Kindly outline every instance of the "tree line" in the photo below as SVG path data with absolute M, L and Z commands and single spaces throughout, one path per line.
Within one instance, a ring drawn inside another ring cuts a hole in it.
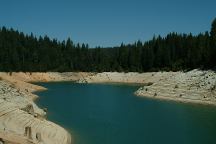
M 210 69 L 215 68 L 216 64 L 216 19 L 214 19 L 211 28 L 210 32 L 201 33 L 195 36 L 191 34 L 183 34 L 171 33 L 164 37 L 158 36 L 154 36 L 153 39 L 145 42 L 138 41 L 132 44 L 122 44 L 118 47 L 100 48 L 102 47 L 89 48 L 88 44 L 73 43 L 73 41 L 69 38 L 65 41 L 59 41 L 56 39 L 51 39 L 47 36 L 37 38 L 34 34 L 27 35 L 22 32 L 16 31 L 12 29 L 8 29 L 5 27 L 0 28 L 0 71 L 13 72 L 23 71 L 24 72 L 40 72 L 55 71 L 59 72 L 76 71 L 97 72 L 110 71 L 127 72 L 132 71 L 137 72 L 158 71 L 162 70 L 167 71 L 190 70 L 195 68 Z

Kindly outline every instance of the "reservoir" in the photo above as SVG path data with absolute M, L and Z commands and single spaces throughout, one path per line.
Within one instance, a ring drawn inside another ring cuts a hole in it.
M 170 101 L 164 101 L 135 96 L 134 93 L 140 86 L 134 85 L 112 84 L 80 84 L 69 82 L 58 82 L 54 83 L 36 83 L 49 89 L 46 91 L 35 93 L 41 97 L 37 100 L 37 104 L 42 108 L 44 107 L 48 108 L 48 119 L 64 127 L 71 133 L 74 138 L 75 144 L 216 144 L 216 107 L 203 105 L 178 103 Z

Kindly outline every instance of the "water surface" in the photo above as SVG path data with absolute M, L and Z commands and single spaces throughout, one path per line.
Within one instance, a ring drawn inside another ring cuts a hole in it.
M 138 86 L 123 85 L 117 84 L 112 85 L 100 84 L 77 84 L 69 82 L 60 82 L 56 83 L 38 83 L 41 85 L 49 89 L 46 91 L 36 93 L 41 97 L 37 102 L 39 106 L 48 108 L 48 119 L 57 123 L 63 126 L 71 132 L 75 139 L 75 144 L 216 144 L 216 108 L 209 106 L 186 104 L 166 101 L 154 100 L 146 98 L 134 96 L 133 94 L 138 88 Z

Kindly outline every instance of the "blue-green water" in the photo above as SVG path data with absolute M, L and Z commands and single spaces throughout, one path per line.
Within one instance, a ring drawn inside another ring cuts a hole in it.
M 75 144 L 216 144 L 216 108 L 209 106 L 186 104 L 164 101 L 155 100 L 134 96 L 133 92 L 137 90 L 139 86 L 119 85 L 91 84 L 77 84 L 69 82 L 61 82 L 59 83 L 40 83 L 38 84 L 48 88 L 48 91 L 38 92 L 36 93 L 41 97 L 37 102 L 39 106 L 48 108 L 48 119 L 57 123 L 63 126 L 71 132 L 75 140 Z

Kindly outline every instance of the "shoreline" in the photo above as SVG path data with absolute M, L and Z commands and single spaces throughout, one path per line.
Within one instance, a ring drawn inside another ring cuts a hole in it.
M 183 103 L 199 104 L 216 106 L 216 73 L 212 71 L 202 71 L 197 69 L 187 72 L 158 72 L 138 73 L 134 72 L 124 73 L 113 72 L 93 73 L 75 72 L 59 73 L 55 72 L 39 73 L 23 73 L 21 72 L 17 73 L 13 72 L 11 75 L 8 73 L 0 72 L 0 91 L 6 92 L 5 96 L 0 96 L 0 102 L 4 102 L 6 106 L 11 105 L 20 116 L 24 115 L 29 118 L 30 123 L 39 123 L 37 127 L 47 127 L 45 131 L 41 131 L 40 136 L 44 143 L 45 144 L 59 144 L 58 140 L 65 140 L 60 144 L 70 144 L 72 139 L 69 133 L 63 128 L 45 119 L 44 117 L 46 113 L 43 109 L 39 108 L 35 103 L 39 96 L 38 96 L 33 92 L 44 91 L 48 89 L 33 83 L 44 82 L 65 82 L 106 84 L 132 84 L 141 87 L 133 93 L 137 96 L 160 100 L 173 101 Z M 16 134 L 28 142 L 29 140 L 24 134 L 24 125 L 21 129 L 20 124 L 24 123 L 22 121 L 17 122 L 14 112 L 13 118 L 6 115 L 2 118 L 0 115 L 0 130 L 5 128 L 13 130 L 12 134 Z M 32 130 L 33 135 L 37 135 L 38 128 L 34 128 L 34 124 Z M 5 123 L 4 119 L 13 119 L 8 124 L 1 125 L 1 123 Z M 52 133 L 52 135 L 57 135 L 56 139 L 48 137 L 48 133 Z M 56 134 L 53 133 L 54 129 L 59 129 L 60 132 Z M 29 103 L 33 109 L 33 115 L 29 109 Z M 37 139 L 34 137 L 31 143 L 36 143 Z M 0 113 L 6 109 L 0 107 Z M 7 103 L 4 99 L 8 99 L 7 95 L 9 95 L 9 100 Z
M 48 144 L 72 144 L 72 138 L 70 134 L 67 130 L 56 124 L 50 121 L 45 118 L 46 112 L 44 109 L 38 107 L 35 102 L 40 97 L 33 93 L 40 91 L 44 91 L 48 89 L 31 83 L 30 82 L 22 81 L 18 78 L 8 75 L 5 73 L 1 73 L 0 76 L 1 77 L 0 84 L 0 92 L 3 91 L 7 98 L 3 98 L 1 94 L 0 103 L 4 104 L 4 106 L 0 108 L 0 137 L 6 142 L 8 142 L 11 144 L 35 144 L 39 143 Z M 12 112 L 7 110 L 8 108 L 13 109 Z M 3 111 L 6 111 L 4 115 L 1 115 Z M 12 138 L 16 137 L 17 139 Z M 10 99 L 9 101 L 6 99 Z M 25 129 L 27 128 L 30 130 Z
M 154 97 L 146 95 L 141 95 L 137 94 L 138 89 L 137 91 L 134 92 L 134 95 L 140 97 L 144 97 L 149 99 L 156 100 L 171 101 L 179 103 L 185 103 L 194 104 L 207 105 L 216 106 L 216 103 L 209 101 L 195 100 L 187 98 L 184 99 L 180 98 L 175 98 L 163 96 L 158 96 Z M 83 83 L 86 84 L 97 84 L 101 85 L 99 84 L 106 85 L 123 85 L 138 86 L 139 88 L 145 86 L 149 84 L 143 83 L 132 83 L 116 82 L 95 82 L 93 83 Z M 54 81 L 56 82 L 50 81 L 52 82 L 41 82 L 44 83 L 51 83 L 68 82 L 72 82 L 77 83 L 74 81 Z M 40 89 L 39 91 L 35 91 L 37 92 L 40 92 Z M 45 90 L 41 90 L 42 91 L 47 91 Z
M 127 73 L 107 72 L 100 73 L 93 75 L 88 76 L 79 80 L 78 83 L 118 83 L 131 84 L 135 83 L 141 84 L 140 88 L 135 92 L 134 91 L 135 95 L 142 97 L 146 97 L 148 98 L 166 100 L 187 103 L 203 104 L 212 105 L 216 106 L 216 73 L 213 71 L 204 71 L 196 69 L 188 72 L 159 72 L 139 73 L 135 73 L 131 72 Z
M 179 103 L 188 104 L 203 105 L 207 106 L 211 106 L 215 107 L 216 105 L 216 103 L 209 101 L 196 100 L 188 99 L 175 98 L 162 96 L 157 96 L 155 97 L 143 95 L 137 95 L 136 92 L 134 94 L 139 97 L 141 98 L 145 98 L 153 100 L 164 101 Z

